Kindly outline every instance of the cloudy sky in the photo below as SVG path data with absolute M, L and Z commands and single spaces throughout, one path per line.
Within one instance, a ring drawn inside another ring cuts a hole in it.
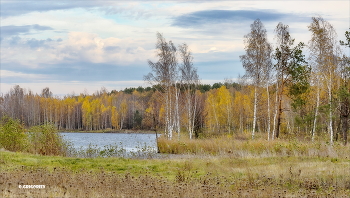
M 142 77 L 150 71 L 147 60 L 156 61 L 155 53 L 156 33 L 161 32 L 167 40 L 172 40 L 176 45 L 187 43 L 194 56 L 194 64 L 203 83 L 223 82 L 225 78 L 235 78 L 245 73 L 238 57 L 244 53 L 243 36 L 249 32 L 251 23 L 258 18 L 262 21 L 267 30 L 270 42 L 274 44 L 274 29 L 279 22 L 289 25 L 291 34 L 297 41 L 307 43 L 310 37 L 307 27 L 310 23 L 312 16 L 321 16 L 334 26 L 338 34 L 338 39 L 345 40 L 344 33 L 349 28 L 350 4 L 348 0 L 342 1 L 149 1 L 145 1 L 63 0 L 58 1 L 44 0 L 13 0 L 9 1 L 1 0 L 1 79 L 0 92 L 5 93 L 15 85 L 40 93 L 43 88 L 48 87 L 55 95 L 78 94 L 87 91 L 91 94 L 103 87 L 110 91 L 114 89 L 119 90 L 126 87 L 147 86 Z

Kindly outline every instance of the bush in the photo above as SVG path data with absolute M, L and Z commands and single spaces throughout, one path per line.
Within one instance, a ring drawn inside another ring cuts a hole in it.
M 1 121 L 0 130 L 0 148 L 2 147 L 3 148 L 10 151 L 25 151 L 28 145 L 27 142 L 27 137 L 25 133 L 24 132 L 24 128 L 22 124 L 21 124 L 19 120 L 15 120 L 8 117 L 4 117 Z
M 70 149 L 68 142 L 64 141 L 53 124 L 46 124 L 39 126 L 35 126 L 30 128 L 28 133 L 25 133 L 25 129 L 19 120 L 15 120 L 11 118 L 7 117 L 3 117 L 0 122 L 0 147 L 10 151 L 17 152 L 27 152 L 44 155 L 57 155 L 66 156 Z
M 37 153 L 43 155 L 57 155 L 66 156 L 69 149 L 69 147 L 68 143 L 64 141 L 62 137 L 57 131 L 56 127 L 52 124 L 43 124 L 45 125 L 35 126 L 30 128 L 28 133 L 29 137 L 29 141 L 31 144 L 30 152 L 33 153 Z

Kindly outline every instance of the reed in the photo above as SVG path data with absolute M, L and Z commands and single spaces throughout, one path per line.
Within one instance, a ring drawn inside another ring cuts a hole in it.
M 179 140 L 175 139 L 171 140 L 164 138 L 157 138 L 158 148 L 160 153 L 179 154 L 200 154 L 223 155 L 228 155 L 238 157 L 270 157 L 293 156 L 322 157 L 348 157 L 350 150 L 350 145 L 344 146 L 340 143 L 336 142 L 332 145 L 325 141 L 320 140 L 313 142 L 302 141 L 294 139 L 290 140 L 276 140 L 270 141 L 262 139 L 250 140 L 229 136 L 222 136 L 203 139 L 191 139 L 183 138 Z

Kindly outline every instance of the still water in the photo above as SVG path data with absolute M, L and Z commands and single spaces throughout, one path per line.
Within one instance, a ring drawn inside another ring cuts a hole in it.
M 147 152 L 152 151 L 157 152 L 156 138 L 156 134 L 140 134 L 132 133 L 134 134 L 124 133 L 67 133 L 63 132 L 61 134 L 65 140 L 69 141 L 75 149 L 80 150 L 85 150 L 92 147 L 96 149 L 102 150 L 107 147 L 111 145 L 117 146 L 119 149 L 123 149 L 127 153 L 138 152 L 142 152 L 147 150 Z

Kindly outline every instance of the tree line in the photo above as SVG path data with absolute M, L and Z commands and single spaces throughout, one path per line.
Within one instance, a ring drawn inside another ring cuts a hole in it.
M 295 40 L 290 33 L 288 24 L 279 23 L 275 29 L 275 47 L 267 40 L 267 32 L 259 18 L 252 23 L 250 32 L 244 36 L 245 52 L 240 58 L 246 74 L 235 83 L 229 80 L 211 85 L 202 84 L 193 63 L 193 56 L 186 43 L 177 46 L 171 41 L 166 41 L 162 34 L 157 33 L 156 54 L 157 61 L 148 60 L 151 72 L 143 77 L 149 83 L 150 87 L 127 88 L 122 91 L 108 91 L 104 88 L 92 94 L 68 95 L 62 98 L 54 97 L 49 88 L 44 88 L 41 94 L 35 94 L 15 85 L 9 92 L 2 95 L 0 99 L 0 115 L 18 119 L 27 127 L 48 123 L 52 123 L 60 130 L 112 130 L 131 129 L 163 131 L 164 135 L 170 139 L 180 136 L 181 132 L 186 132 L 189 138 L 197 138 L 201 136 L 227 134 L 250 133 L 254 139 L 257 131 L 268 139 L 284 137 L 301 137 L 313 140 L 317 138 L 327 138 L 331 142 L 342 139 L 347 144 L 350 93 L 349 76 L 349 57 L 343 53 L 340 46 L 350 47 L 350 32 L 345 32 L 346 40 L 338 42 L 335 29 L 329 22 L 320 17 L 313 17 L 308 27 L 311 37 L 307 44 L 300 42 L 295 45 Z M 307 58 L 305 53 L 306 48 L 309 52 Z
M 344 54 L 340 47 L 342 45 L 348 47 L 350 42 L 348 30 L 345 34 L 347 42 L 337 40 L 337 35 L 333 26 L 321 17 L 312 17 L 312 22 L 308 25 L 308 29 L 311 34 L 311 39 L 307 45 L 302 42 L 295 45 L 295 39 L 290 35 L 289 26 L 279 22 L 274 31 L 276 44 L 273 51 L 271 43 L 268 42 L 266 30 L 259 19 L 255 20 L 251 27 L 251 32 L 244 36 L 245 50 L 245 54 L 239 57 L 246 71 L 246 75 L 251 81 L 251 83 L 254 87 L 253 118 L 252 139 L 254 136 L 257 122 L 257 113 L 262 110 L 258 108 L 258 95 L 262 95 L 262 87 L 266 87 L 267 100 L 264 102 L 267 108 L 266 112 L 264 113 L 268 120 L 267 133 L 267 138 L 278 138 L 282 130 L 286 130 L 284 125 L 295 133 L 299 131 L 304 131 L 310 135 L 314 141 L 316 133 L 328 133 L 329 140 L 331 144 L 339 135 L 343 136 L 344 144 L 347 144 L 347 139 L 349 108 L 349 57 Z M 272 85 L 275 97 L 271 99 L 269 89 Z M 309 52 L 309 57 L 306 57 L 303 51 L 306 47 Z M 271 119 L 272 121 L 272 134 L 271 131 Z M 271 107 L 271 102 L 275 103 Z

